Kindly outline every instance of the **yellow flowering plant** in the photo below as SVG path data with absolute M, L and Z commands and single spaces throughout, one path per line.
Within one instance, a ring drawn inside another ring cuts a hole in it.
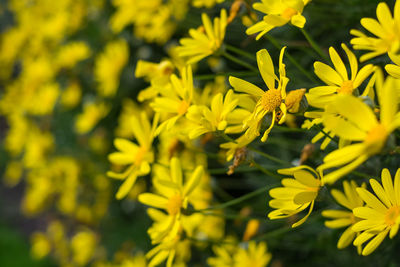
M 250 1 L 198 0 L 36 0 L 32 1 L 11 0 L 0 3 L 0 170 L 4 179 L 1 188 L 2 214 L 0 244 L 11 244 L 0 257 L 0 266 L 57 266 L 68 267 L 195 266 L 240 267 L 339 265 L 400 266 L 395 253 L 398 249 L 397 235 L 400 223 L 400 180 L 399 176 L 400 102 L 399 4 L 396 0 L 377 3 L 362 0 L 342 1 L 275 0 Z M 31 243 L 29 256 L 25 240 Z M 375 12 L 377 18 L 368 18 Z

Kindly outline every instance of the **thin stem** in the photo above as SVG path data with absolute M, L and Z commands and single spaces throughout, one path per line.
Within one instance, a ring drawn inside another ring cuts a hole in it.
M 315 124 L 314 126 L 313 124 L 313 128 L 315 128 L 322 133 L 327 137 L 333 141 L 337 144 L 338 144 L 338 141 L 336 140 L 323 130 L 320 126 Z
M 223 209 L 228 207 L 233 206 L 252 198 L 261 194 L 267 191 L 272 187 L 270 186 L 266 186 L 244 195 L 240 197 L 224 203 L 207 208 L 198 210 L 194 210 L 191 212 L 201 212 L 209 210 Z
M 258 70 L 254 67 L 248 63 L 241 60 L 231 55 L 225 51 L 222 51 L 221 54 L 222 55 L 226 58 L 232 61 L 255 72 L 258 72 Z
M 274 173 L 266 169 L 257 163 L 254 160 L 250 163 L 254 166 L 259 170 L 268 176 L 274 177 L 277 178 L 282 178 L 278 175 L 277 175 Z
M 226 49 L 237 54 L 245 57 L 251 60 L 252 60 L 256 61 L 256 57 L 254 55 L 247 52 L 239 48 L 226 44 L 225 45 Z
M 303 34 L 313 49 L 327 62 L 329 62 L 329 60 L 327 56 L 323 51 L 321 48 L 312 38 L 307 32 L 304 28 L 300 28 L 300 30 Z
M 310 75 L 308 71 L 303 68 L 289 53 L 290 52 L 285 52 L 285 55 L 294 66 L 300 70 L 308 79 L 314 83 L 318 83 L 316 79 L 311 75 Z M 281 49 L 282 47 L 282 45 L 274 38 L 270 35 L 269 34 L 265 34 L 266 37 L 276 48 Z
M 194 76 L 194 79 L 199 80 L 212 80 L 216 77 L 221 76 L 229 76 L 246 77 L 257 76 L 258 74 L 258 72 L 248 71 L 242 71 L 238 72 L 223 72 L 212 74 L 198 75 Z
M 277 158 L 268 154 L 253 147 L 249 146 L 248 147 L 249 150 L 261 155 L 262 156 L 270 160 L 283 165 L 286 165 L 291 164 L 287 162 L 279 159 L 280 158 Z

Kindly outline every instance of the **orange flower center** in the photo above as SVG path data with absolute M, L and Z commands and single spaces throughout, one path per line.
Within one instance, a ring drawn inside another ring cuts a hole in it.
M 354 88 L 353 85 L 353 81 L 349 80 L 345 81 L 344 81 L 339 89 L 337 89 L 337 92 L 340 94 L 352 94 Z
M 264 110 L 269 112 L 273 111 L 279 107 L 282 102 L 282 99 L 280 90 L 276 89 L 270 89 L 263 94 L 260 100 L 260 103 Z
M 167 210 L 170 215 L 175 215 L 179 213 L 183 203 L 183 200 L 180 194 L 177 194 L 173 196 L 169 199 L 167 206 Z
M 364 142 L 367 144 L 369 153 L 372 154 L 378 153 L 382 148 L 384 145 L 388 136 L 388 133 L 384 125 L 380 124 L 378 124 L 368 132 L 368 134 Z
M 397 219 L 400 214 L 400 207 L 398 206 L 392 206 L 392 207 L 388 209 L 385 215 L 385 221 L 388 226 L 392 226 L 397 223 L 396 222 Z
M 180 103 L 179 107 L 178 108 L 178 114 L 181 115 L 185 114 L 187 111 L 189 107 L 189 104 L 184 100 L 183 99 Z
M 135 153 L 134 160 L 134 164 L 137 166 L 139 166 L 142 162 L 147 151 L 147 148 L 145 147 L 140 147 L 136 154 Z
M 299 12 L 293 8 L 289 7 L 287 8 L 282 12 L 281 16 L 286 19 L 289 20 L 295 15 Z

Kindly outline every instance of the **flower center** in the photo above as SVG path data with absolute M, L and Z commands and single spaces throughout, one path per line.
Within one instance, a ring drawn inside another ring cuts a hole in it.
M 281 16 L 286 19 L 289 20 L 295 15 L 299 12 L 293 8 L 289 7 L 287 8 L 282 12 Z
M 366 143 L 369 149 L 368 153 L 374 154 L 379 152 L 382 148 L 385 143 L 388 136 L 388 133 L 384 125 L 380 124 L 378 124 L 368 132 L 368 134 L 364 142 Z
M 178 114 L 181 115 L 185 114 L 189 107 L 189 104 L 184 100 L 183 99 L 180 103 L 180 104 L 178 108 Z
M 345 81 L 344 81 L 339 89 L 337 89 L 337 92 L 340 94 L 352 94 L 354 88 L 353 87 L 353 81 L 349 80 Z
M 397 219 L 400 214 L 400 207 L 398 206 L 392 206 L 392 207 L 388 209 L 385 215 L 385 221 L 388 226 L 392 226 L 397 223 L 396 222 Z
M 175 215 L 179 213 L 183 203 L 183 200 L 180 194 L 177 194 L 171 197 L 170 198 L 167 205 L 167 210 L 170 215 Z
M 138 166 L 142 163 L 144 156 L 145 155 L 147 151 L 146 147 L 140 147 L 136 154 L 135 153 L 134 159 L 134 163 L 137 167 Z
M 280 105 L 282 101 L 281 93 L 280 90 L 276 89 L 270 89 L 263 94 L 260 100 L 260 103 L 264 110 L 269 112 L 274 110 L 278 108 Z

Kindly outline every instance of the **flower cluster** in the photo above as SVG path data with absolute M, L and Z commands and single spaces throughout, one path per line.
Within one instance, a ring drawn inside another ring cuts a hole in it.
M 299 227 L 311 223 L 335 229 L 346 228 L 338 239 L 337 247 L 342 250 L 353 244 L 359 255 L 367 256 L 379 248 L 386 238 L 394 239 L 400 227 L 400 169 L 398 165 L 400 116 L 400 1 L 395 3 L 393 13 L 386 3 L 379 3 L 376 9 L 377 18 L 361 18 L 361 24 L 373 37 L 360 30 L 351 30 L 352 39 L 330 44 L 321 39 L 321 46 L 306 32 L 308 24 L 318 26 L 317 18 L 306 11 L 323 9 L 325 5 L 307 0 L 263 0 L 250 6 L 247 1 L 199 0 L 142 0 L 26 1 L 10 0 L 6 9 L 14 15 L 9 28 L 0 27 L 0 72 L 1 90 L 0 105 L 1 127 L 5 129 L 3 138 L 4 182 L 9 188 L 21 184 L 23 191 L 21 209 L 25 216 L 34 217 L 47 225 L 31 234 L 32 254 L 37 260 L 51 254 L 60 266 L 195 266 L 251 266 L 284 265 L 282 254 L 286 247 L 273 239 L 290 230 L 294 235 Z M 120 249 L 110 259 L 109 250 L 116 250 L 109 232 L 118 231 Z M 281 35 L 293 30 L 302 32 L 306 40 L 280 41 L 297 35 Z M 354 50 L 367 50 L 359 58 Z M 127 223 L 134 231 L 122 232 Z M 325 217 L 325 224 L 318 219 L 318 213 Z M 398 169 L 393 179 L 389 172 Z M 374 179 L 380 172 L 381 180 Z

